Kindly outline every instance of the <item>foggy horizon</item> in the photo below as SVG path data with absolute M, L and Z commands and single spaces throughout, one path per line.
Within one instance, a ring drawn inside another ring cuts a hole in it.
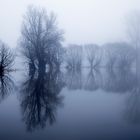
M 140 6 L 140 1 L 136 0 L 107 0 L 103 1 L 99 0 L 81 0 L 83 1 L 78 0 L 74 1 L 74 0 L 69 1 L 61 0 L 58 1 L 54 0 L 26 0 L 22 1 L 14 0 L 12 1 L 8 0 L 4 0 L 0 5 L 0 15 L 1 19 L 0 26 L 0 38 L 5 42 L 11 47 L 16 47 L 18 40 L 20 36 L 21 27 L 23 15 L 24 15 L 29 5 L 33 5 L 37 7 L 41 7 L 45 8 L 49 12 L 54 12 L 57 16 L 57 20 L 60 28 L 64 30 L 64 37 L 65 39 L 64 44 L 90 44 L 92 43 L 102 45 L 109 42 L 117 42 L 126 41 L 127 37 L 125 33 L 125 19 L 126 15 L 136 10 L 140 11 L 139 4 Z

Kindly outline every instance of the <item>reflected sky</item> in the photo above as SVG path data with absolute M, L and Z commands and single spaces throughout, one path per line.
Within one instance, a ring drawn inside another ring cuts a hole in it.
M 0 97 L 1 101 L 0 106 L 0 138 L 7 139 L 11 137 L 15 139 L 47 139 L 51 140 L 60 139 L 73 139 L 82 140 L 86 139 L 90 140 L 107 138 L 108 139 L 139 139 L 140 137 L 139 131 L 140 127 L 140 81 L 139 74 L 132 69 L 125 70 L 117 69 L 110 70 L 105 68 L 101 69 L 89 69 L 85 68 L 80 71 L 69 71 L 65 70 L 59 71 L 51 71 L 39 73 L 32 73 L 28 74 L 24 70 L 22 74 L 18 71 L 4 77 L 0 77 Z M 16 77 L 20 76 L 18 83 L 11 77 Z M 14 90 L 15 85 L 19 87 Z

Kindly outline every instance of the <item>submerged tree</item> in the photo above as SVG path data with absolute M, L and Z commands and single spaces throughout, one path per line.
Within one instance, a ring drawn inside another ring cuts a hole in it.
M 116 48 L 117 62 L 117 66 L 121 69 L 127 69 L 131 67 L 134 62 L 135 58 L 135 49 L 130 45 L 126 43 L 122 42 L 123 43 L 116 43 Z
M 139 63 L 140 65 L 140 11 L 134 11 L 127 15 L 126 20 L 126 31 L 128 32 L 126 32 L 128 36 L 128 39 L 131 44 L 135 49 L 137 51 L 135 52 L 136 56 L 135 54 L 136 60 L 136 70 L 137 74 L 139 74 L 140 68 Z
M 46 64 L 47 64 L 51 67 L 56 64 L 56 66 L 59 62 L 61 56 L 59 50 L 61 50 L 62 45 L 61 45 L 63 38 L 63 34 L 62 30 L 59 29 L 56 22 L 56 18 L 54 14 L 49 14 L 43 9 L 36 8 L 32 6 L 30 6 L 27 11 L 26 15 L 24 16 L 21 34 L 21 37 L 20 44 L 22 48 L 22 52 L 23 54 L 26 58 L 30 68 L 34 69 L 39 67 L 45 69 Z
M 116 62 L 117 57 L 116 54 L 116 47 L 114 47 L 114 43 L 108 43 L 103 46 L 105 51 L 105 55 L 107 60 L 106 61 L 106 66 L 108 70 L 112 70 L 112 69 L 114 66 Z
M 66 65 L 68 69 L 80 70 L 82 65 L 82 53 L 83 49 L 82 51 L 82 46 L 73 44 L 70 44 L 66 50 L 66 54 L 65 59 Z
M 4 73 L 10 71 L 14 61 L 14 56 L 12 52 L 7 46 L 7 45 L 2 42 L 0 42 L 0 75 L 4 75 Z
M 136 49 L 140 48 L 140 11 L 135 11 L 133 12 L 128 15 L 127 14 L 126 21 L 126 31 L 130 42 Z
M 98 45 L 94 44 L 87 44 L 89 45 L 85 45 L 86 54 L 88 62 L 90 66 L 90 68 L 93 68 L 99 65 L 101 61 L 101 56 L 99 52 L 100 50 Z
M 127 43 L 123 42 L 117 42 L 115 43 L 109 43 L 105 45 L 105 48 L 108 60 L 107 61 L 107 68 L 111 69 L 115 67 L 119 67 L 121 69 L 127 69 L 131 67 L 134 62 L 135 58 L 135 50 L 132 46 Z

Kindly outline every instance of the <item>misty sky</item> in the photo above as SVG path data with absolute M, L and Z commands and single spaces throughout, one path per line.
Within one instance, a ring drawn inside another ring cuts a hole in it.
M 64 29 L 65 33 L 65 43 L 78 43 L 76 44 L 92 43 L 103 44 L 107 42 L 120 41 L 125 40 L 125 22 L 124 17 L 125 19 L 126 14 L 136 9 L 139 10 L 140 8 L 140 0 L 5 0 L 1 0 L 0 7 L 0 39 L 7 43 L 12 47 L 17 47 L 17 41 L 20 35 L 20 29 L 22 21 L 22 17 L 25 12 L 28 5 L 33 4 L 37 6 L 42 6 L 49 10 L 47 11 L 52 11 L 57 14 L 57 18 L 60 28 Z

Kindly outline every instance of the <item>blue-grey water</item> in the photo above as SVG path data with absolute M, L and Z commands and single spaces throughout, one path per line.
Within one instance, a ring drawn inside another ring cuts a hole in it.
M 140 75 L 132 69 L 130 70 L 124 70 L 118 69 L 108 70 L 104 68 L 97 70 L 92 70 L 85 68 L 80 71 L 69 71 L 65 70 L 49 72 L 38 75 L 35 73 L 29 75 L 27 71 L 18 71 L 7 74 L 0 82 L 1 91 L 0 98 L 0 140 L 7 140 L 11 139 L 24 140 L 89 140 L 136 140 L 140 139 Z

